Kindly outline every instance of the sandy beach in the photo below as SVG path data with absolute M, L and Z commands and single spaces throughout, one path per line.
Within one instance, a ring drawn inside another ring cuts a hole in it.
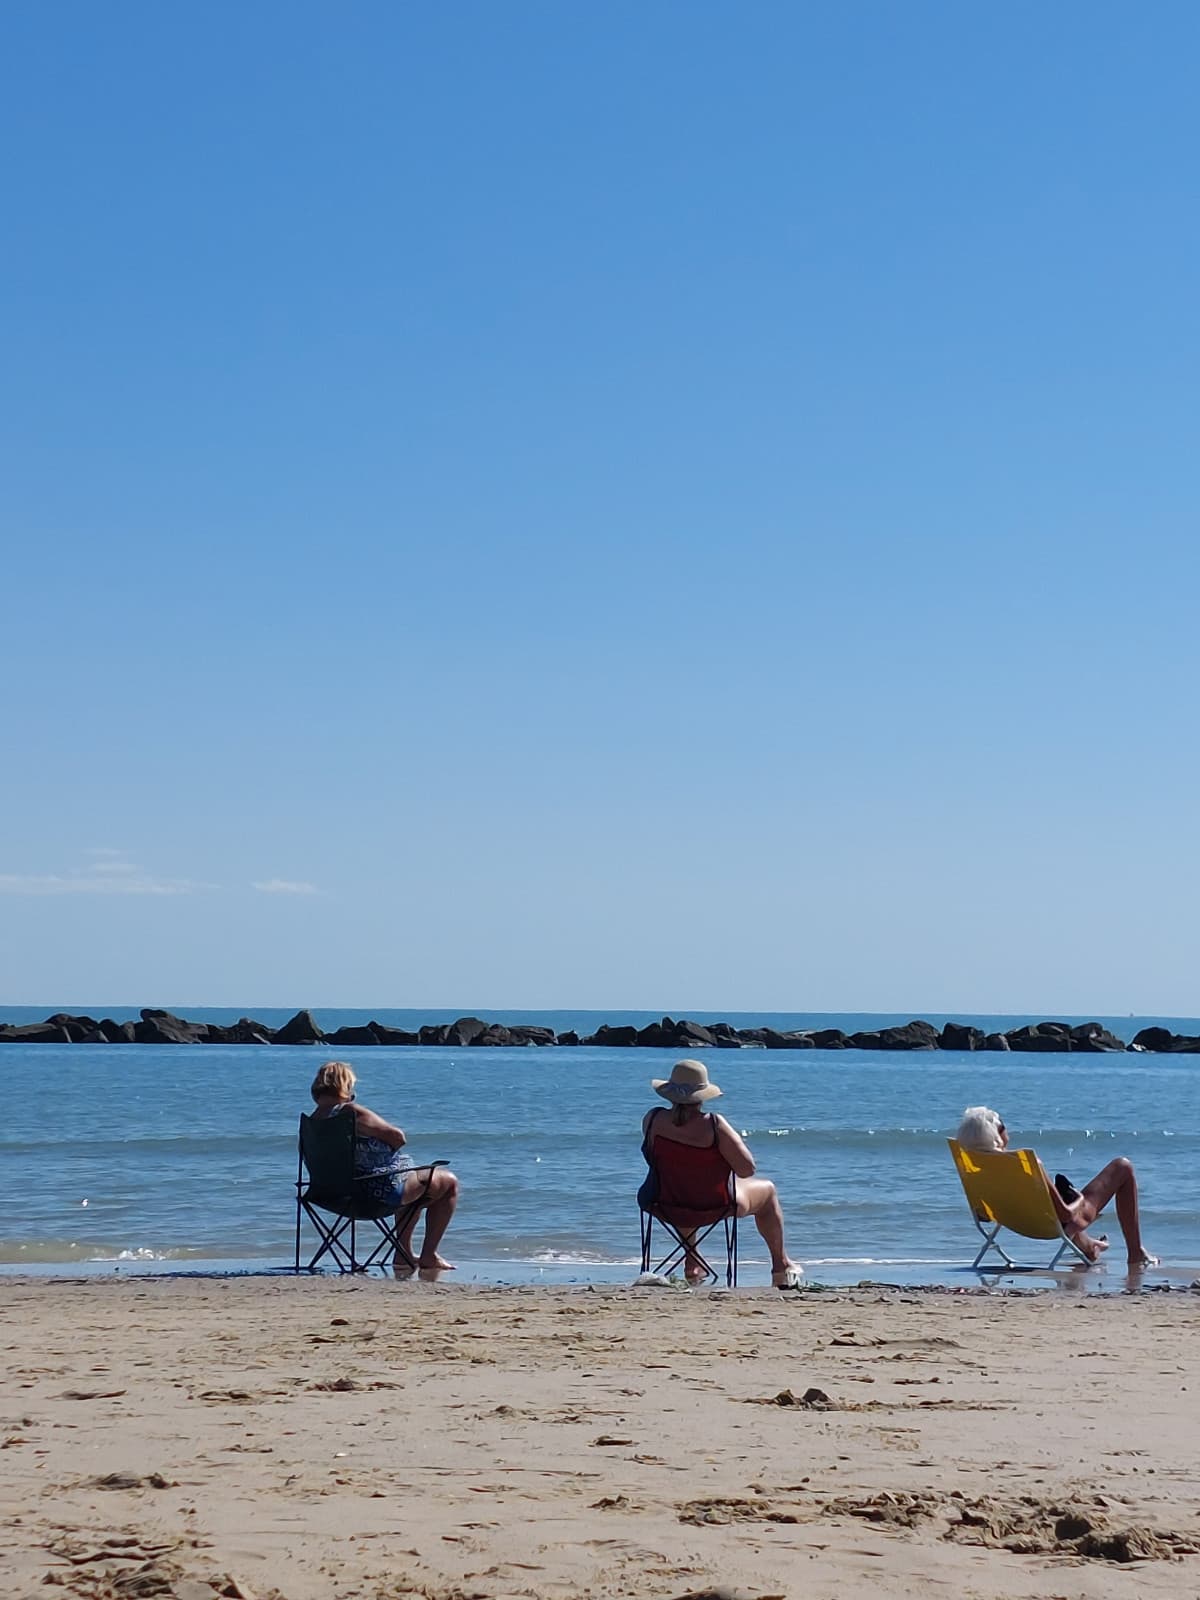
M 962 1294 L 861 1288 L 844 1294 L 685 1294 L 663 1289 L 458 1288 L 369 1279 L 6 1280 L 0 1413 L 0 1512 L 9 1531 L 0 1554 L 0 1592 L 7 1596 L 143 1597 L 346 1600 L 733 1595 L 750 1597 L 946 1594 L 1017 1597 L 1192 1595 L 1200 1588 L 1200 1475 L 1195 1446 L 1200 1297 Z

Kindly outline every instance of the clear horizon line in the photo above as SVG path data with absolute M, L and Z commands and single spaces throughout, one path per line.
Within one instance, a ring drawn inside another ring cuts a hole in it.
M 933 1016 L 968 1019 L 972 1016 L 1005 1017 L 1039 1017 L 1048 1021 L 1063 1017 L 1105 1016 L 1112 1020 L 1163 1017 L 1193 1020 L 1187 1011 L 1058 1011 L 1036 1008 L 989 1010 L 982 1006 L 970 1008 L 895 1008 L 872 1010 L 799 1008 L 778 1006 L 657 1008 L 649 1006 L 541 1005 L 511 1004 L 469 1007 L 431 1003 L 413 1004 L 332 1004 L 258 1001 L 248 1008 L 244 1002 L 228 1003 L 203 1001 L 158 1004 L 108 1001 L 101 1003 L 75 1003 L 79 1012 L 160 1009 L 182 1016 L 189 1010 L 238 1010 L 250 1017 L 254 1009 L 297 1012 L 305 1010 L 317 1015 L 322 1011 L 454 1011 L 458 1017 L 479 1016 L 482 1020 L 487 1012 L 571 1013 L 613 1016 L 635 1013 L 686 1020 L 700 1013 L 712 1017 L 727 1015 L 845 1016 L 862 1017 L 903 1016 L 915 1022 Z M 0 1001 L 0 1010 L 46 1010 L 48 1014 L 72 1012 L 70 1005 L 48 1002 Z

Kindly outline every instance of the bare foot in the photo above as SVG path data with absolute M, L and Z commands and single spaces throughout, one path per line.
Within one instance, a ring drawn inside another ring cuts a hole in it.
M 1076 1235 L 1074 1241 L 1085 1254 L 1089 1262 L 1096 1262 L 1109 1247 L 1107 1237 L 1103 1235 L 1094 1238 L 1083 1231 Z
M 431 1256 L 422 1253 L 418 1261 L 419 1268 L 423 1270 L 455 1270 L 455 1264 L 449 1262 L 436 1253 Z
M 1130 1267 L 1136 1269 L 1156 1266 L 1160 1264 L 1159 1258 L 1143 1250 L 1135 1254 L 1131 1253 L 1128 1259 Z

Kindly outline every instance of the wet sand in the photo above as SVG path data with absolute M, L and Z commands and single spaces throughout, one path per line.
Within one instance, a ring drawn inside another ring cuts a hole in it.
M 503 1597 L 852 1596 L 1127 1597 L 1200 1593 L 1200 1469 L 1196 1448 L 1200 1294 L 1121 1297 L 918 1292 L 684 1294 L 668 1289 L 463 1288 L 359 1279 L 6 1280 L 0 1329 L 5 1356 L 0 1412 L 0 1592 L 7 1596 L 283 1600 L 499 1600 Z

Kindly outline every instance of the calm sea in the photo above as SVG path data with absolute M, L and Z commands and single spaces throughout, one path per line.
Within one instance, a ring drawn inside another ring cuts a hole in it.
M 752 1144 L 761 1171 L 780 1186 L 792 1251 L 817 1281 L 952 1281 L 973 1252 L 974 1232 L 944 1142 L 965 1104 L 997 1106 L 1017 1138 L 1036 1147 L 1048 1168 L 1083 1182 L 1116 1153 L 1133 1157 L 1141 1180 L 1145 1238 L 1177 1281 L 1192 1282 L 1200 1259 L 1200 1057 L 745 1051 L 703 1052 L 725 1095 L 720 1107 Z M 308 1047 L 3 1046 L 0 1053 L 9 1091 L 0 1139 L 0 1260 L 3 1270 L 274 1267 L 291 1261 L 297 1121 L 314 1067 L 330 1053 Z M 447 1157 L 464 1183 L 464 1198 L 445 1247 L 465 1278 L 629 1279 L 638 1256 L 639 1121 L 654 1098 L 648 1079 L 668 1074 L 673 1053 L 649 1050 L 368 1048 L 346 1051 L 360 1075 L 359 1099 L 406 1129 L 414 1159 Z M 591 1031 L 601 1022 L 650 1021 L 649 1013 L 487 1012 L 488 1018 Z M 726 1015 L 736 1025 L 875 1027 L 907 1016 Z M 462 1012 L 316 1010 L 326 1029 L 375 1017 L 397 1026 L 451 1019 Z M 749 1224 L 742 1235 L 744 1282 L 766 1281 L 765 1252 Z M 225 1011 L 178 1008 L 197 1020 L 228 1021 L 247 1013 L 277 1026 L 289 1012 L 248 1007 Z M 0 1010 L 0 1020 L 32 1021 L 57 1008 L 126 1018 L 131 1008 L 96 1006 Z M 1200 1020 L 1098 1018 L 1124 1039 L 1152 1021 L 1200 1034 Z M 991 1030 L 1038 1018 L 967 1018 Z M 1113 1257 L 1106 1276 L 1119 1272 L 1120 1240 L 1110 1216 Z

